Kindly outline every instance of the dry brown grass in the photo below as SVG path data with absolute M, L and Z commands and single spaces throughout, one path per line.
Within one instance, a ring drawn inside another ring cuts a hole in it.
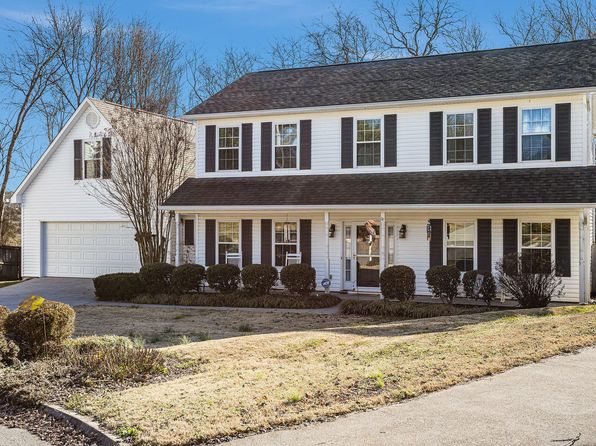
M 150 444 L 182 445 L 288 425 L 377 406 L 447 387 L 466 380 L 500 372 L 512 367 L 583 347 L 596 344 L 596 306 L 535 311 L 525 310 L 445 317 L 414 321 L 383 323 L 374 325 L 288 333 L 265 334 L 177 346 L 165 350 L 191 362 L 201 361 L 200 370 L 173 380 L 101 395 L 77 395 L 69 404 L 78 411 L 96 416 L 109 428 L 115 430 L 133 429 L 138 435 L 134 441 Z

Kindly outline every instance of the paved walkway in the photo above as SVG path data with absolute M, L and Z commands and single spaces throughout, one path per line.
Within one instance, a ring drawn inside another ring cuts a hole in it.
M 50 446 L 50 444 L 46 442 L 41 440 L 37 437 L 22 429 L 18 429 L 8 428 L 0 425 L 0 446 Z
M 353 414 L 331 421 L 290 430 L 276 431 L 225 443 L 230 446 L 259 446 L 263 445 L 290 446 L 336 446 L 357 445 L 392 446 L 402 445 L 431 446 L 448 445 L 535 446 L 581 446 L 596 445 L 596 348 L 590 348 L 576 355 L 559 356 L 536 364 L 516 368 L 499 375 L 457 386 L 406 402 L 367 412 Z M 572 442 L 580 434 L 579 440 Z
M 95 304 L 95 300 L 93 284 L 91 279 L 71 278 L 33 278 L 20 283 L 0 288 L 0 305 L 5 306 L 12 310 L 17 308 L 19 303 L 26 298 L 32 295 L 40 295 L 45 298 L 62 302 L 72 306 L 90 304 Z

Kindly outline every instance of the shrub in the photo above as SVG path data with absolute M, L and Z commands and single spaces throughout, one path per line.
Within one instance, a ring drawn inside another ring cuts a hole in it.
M 107 347 L 113 347 L 122 346 L 131 348 L 137 346 L 137 343 L 129 338 L 124 336 L 108 335 L 103 336 L 87 336 L 67 339 L 64 344 L 65 348 L 81 353 L 93 352 Z
M 6 319 L 7 319 L 8 315 L 10 312 L 7 307 L 1 306 L 0 307 L 0 333 L 3 333 Z
M 177 267 L 172 271 L 171 282 L 172 286 L 177 293 L 187 293 L 191 291 L 200 291 L 206 274 L 204 266 L 196 264 L 185 264 Z
M 229 293 L 237 290 L 240 282 L 240 270 L 238 266 L 230 264 L 218 264 L 210 266 L 207 270 L 207 280 L 210 287 L 215 290 L 224 293 Z
M 415 319 L 462 314 L 468 314 L 486 311 L 486 307 L 475 306 L 473 307 L 457 306 L 442 304 L 432 304 L 409 301 L 398 302 L 385 300 L 365 301 L 345 300 L 341 302 L 340 311 L 345 314 L 368 316 L 377 316 L 402 319 Z
M 413 269 L 407 266 L 401 265 L 391 266 L 383 270 L 380 276 L 380 287 L 382 295 L 388 299 L 396 299 L 402 301 L 410 300 L 413 299 L 416 287 L 415 282 L 416 277 Z
M 546 307 L 553 297 L 560 297 L 564 289 L 561 278 L 557 276 L 555 265 L 549 261 L 529 254 L 521 254 L 514 253 L 506 256 L 498 261 L 496 266 L 497 274 L 497 280 L 502 290 L 518 302 L 522 308 L 531 308 Z
M 252 294 L 259 295 L 269 294 L 270 290 L 275 284 L 278 278 L 278 272 L 276 268 L 270 265 L 252 264 L 243 268 L 241 272 L 242 283 L 246 291 Z
M 19 353 L 19 349 L 15 342 L 6 338 L 0 331 L 0 366 L 5 365 L 10 366 L 17 362 L 17 360 Z
M 55 348 L 61 347 L 66 339 L 72 335 L 74 330 L 75 312 L 71 307 L 63 303 L 46 300 L 41 297 L 32 296 L 21 303 L 16 311 L 10 313 L 6 320 L 6 332 L 16 343 L 20 349 L 20 353 L 23 358 L 34 358 L 47 351 L 50 347 Z
M 154 294 L 165 292 L 169 290 L 171 283 L 171 279 L 172 273 L 175 268 L 173 265 L 166 263 L 150 263 L 142 266 L 139 273 L 141 281 L 145 286 L 147 291 Z
M 140 273 L 115 273 L 99 276 L 93 279 L 95 290 L 95 294 L 98 300 L 110 300 L 127 301 L 136 296 L 144 292 L 144 285 L 140 278 Z
M 454 266 L 449 266 L 442 265 L 430 267 L 426 274 L 427 285 L 434 296 L 440 298 L 443 302 L 451 304 L 458 294 L 458 286 L 460 282 L 460 271 Z
M 496 285 L 494 277 L 490 271 L 483 271 L 473 270 L 471 271 L 467 271 L 463 276 L 462 282 L 465 294 L 468 299 L 481 299 L 490 307 L 491 302 L 496 296 Z M 477 297 L 473 294 L 474 286 L 478 274 L 482 274 L 484 278 Z
M 282 284 L 292 293 L 303 295 L 308 295 L 316 289 L 316 270 L 309 265 L 301 263 L 302 264 L 292 264 L 284 267 L 281 271 L 280 276 Z

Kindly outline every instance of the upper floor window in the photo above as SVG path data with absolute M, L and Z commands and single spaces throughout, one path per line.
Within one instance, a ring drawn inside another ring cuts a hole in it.
M 447 257 L 447 265 L 451 265 L 455 266 L 462 272 L 473 270 L 474 266 L 474 223 L 447 223 L 446 227 L 447 233 L 446 251 Z
M 297 222 L 275 222 L 275 237 L 274 241 L 275 259 L 275 266 L 286 266 L 286 254 L 296 254 L 298 251 L 298 226 Z
M 219 147 L 218 151 L 219 163 L 219 170 L 239 170 L 239 160 L 240 132 L 239 127 L 219 127 L 218 141 Z
M 226 253 L 240 253 L 240 226 L 239 222 L 218 222 L 218 255 L 219 263 L 226 263 Z
M 276 124 L 275 127 L 275 167 L 280 169 L 287 168 L 297 168 L 297 157 L 298 137 L 297 124 Z
M 526 109 L 522 111 L 522 139 L 521 143 L 522 149 L 522 161 L 535 160 L 551 160 L 551 108 L 538 108 L 536 109 Z
M 536 273 L 540 272 L 542 266 L 548 269 L 552 260 L 552 243 L 551 222 L 523 222 L 521 230 L 521 250 L 523 263 L 521 268 L 527 268 Z
M 447 146 L 447 163 L 470 163 L 474 161 L 474 113 L 457 113 L 455 114 L 447 114 L 446 118 L 447 120 L 446 136 Z
M 381 119 L 364 119 L 356 121 L 356 166 L 381 166 Z
M 83 142 L 84 178 L 89 179 L 101 178 L 101 169 L 102 151 L 101 140 L 89 140 Z

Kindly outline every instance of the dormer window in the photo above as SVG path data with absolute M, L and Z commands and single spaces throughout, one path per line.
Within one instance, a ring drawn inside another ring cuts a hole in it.
M 297 159 L 298 135 L 297 124 L 275 124 L 275 145 L 274 149 L 275 165 L 275 169 L 293 169 L 297 168 Z
M 101 140 L 88 140 L 83 143 L 84 179 L 92 179 L 101 178 L 102 150 Z

